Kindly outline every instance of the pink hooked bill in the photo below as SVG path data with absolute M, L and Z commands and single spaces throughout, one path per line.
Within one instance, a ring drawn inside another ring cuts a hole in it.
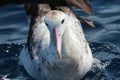
M 61 48 L 62 42 L 61 44 L 62 40 L 62 36 L 61 33 L 57 27 L 56 26 L 53 30 L 54 34 L 55 44 L 57 52 L 57 54 L 59 58 L 60 60 L 61 58 Z

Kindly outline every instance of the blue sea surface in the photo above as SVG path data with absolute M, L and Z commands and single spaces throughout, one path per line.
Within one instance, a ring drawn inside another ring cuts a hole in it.
M 96 27 L 94 28 L 89 27 L 89 26 L 82 22 L 83 27 L 85 35 L 86 38 L 89 43 L 92 50 L 94 56 L 102 61 L 102 65 L 104 68 L 103 70 L 92 73 L 90 74 L 92 75 L 87 74 L 85 80 L 120 80 L 120 0 L 90 0 L 92 6 L 95 13 L 94 15 L 89 15 L 75 8 L 73 8 L 80 16 L 85 17 L 91 20 L 93 20 Z M 5 77 L 6 77 L 11 80 L 33 80 L 26 72 L 23 67 L 19 66 L 18 63 L 18 57 L 21 50 L 26 43 L 27 39 L 28 32 L 29 28 L 29 25 L 26 13 L 25 14 L 24 6 L 21 4 L 9 4 L 1 6 L 0 7 L 0 78 Z

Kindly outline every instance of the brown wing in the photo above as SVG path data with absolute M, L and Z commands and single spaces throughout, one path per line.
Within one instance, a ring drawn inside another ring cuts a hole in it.
M 42 0 L 37 3 L 43 4 L 47 4 L 55 6 L 75 6 L 80 9 L 81 9 L 87 13 L 89 14 L 93 14 L 94 13 L 89 2 L 90 1 L 84 0 Z M 25 6 L 26 11 L 29 15 L 31 8 L 31 3 L 26 3 Z
M 31 12 L 32 4 L 31 3 L 27 3 L 25 4 L 24 5 L 25 10 L 28 16 L 29 14 L 30 16 Z
M 90 1 L 84 0 L 65 0 L 67 3 L 75 6 L 80 9 L 81 9 L 87 13 L 89 14 L 93 14 L 94 13 L 89 2 Z
M 93 22 L 94 21 L 89 20 L 85 18 L 83 18 L 79 16 L 77 18 L 80 20 L 84 21 L 86 24 L 94 28 L 95 28 L 95 26 Z
M 92 9 L 90 3 L 89 5 L 89 1 L 85 0 L 42 0 L 37 3 L 45 4 L 49 4 L 52 10 L 53 9 L 60 10 L 68 14 L 72 14 L 71 13 L 75 15 L 78 19 L 83 21 L 87 24 L 92 27 L 95 27 L 92 21 L 88 20 L 84 18 L 82 18 L 73 12 L 72 12 L 70 8 L 71 6 L 75 6 L 80 9 L 81 9 L 87 13 L 89 14 L 93 14 L 94 13 Z M 34 12 L 31 10 L 31 5 L 33 4 L 30 3 L 26 3 L 24 6 L 28 15 L 30 15 Z M 39 9 L 42 7 L 38 7 Z
M 42 21 L 41 22 L 42 16 L 46 15 L 46 13 L 47 13 L 51 10 L 49 5 L 47 4 L 32 4 L 31 7 L 31 11 L 32 11 L 31 15 L 31 19 L 29 32 L 27 40 L 26 48 L 28 48 L 28 50 L 31 56 L 31 59 L 34 59 L 36 55 L 38 44 L 36 43 L 40 41 L 39 40 L 35 42 L 33 39 L 34 39 L 34 29 L 37 27 L 35 26 L 36 22 L 37 22 L 41 23 Z
M 8 1 L 5 0 L 4 2 L 4 0 L 0 2 L 0 4 L 4 5 L 2 4 L 13 3 L 26 3 L 25 5 L 25 7 L 28 7 L 26 9 L 29 14 L 30 8 L 30 3 L 35 3 L 39 4 L 37 3 L 42 4 L 47 4 L 56 5 L 60 6 L 58 5 L 62 6 L 69 5 L 69 6 L 73 5 L 81 9 L 87 13 L 89 14 L 93 14 L 93 11 L 88 1 L 89 0 L 6 0 Z M 25 2 L 29 2 L 27 3 Z

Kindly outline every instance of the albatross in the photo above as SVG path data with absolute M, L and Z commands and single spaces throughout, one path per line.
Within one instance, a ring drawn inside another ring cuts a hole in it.
M 20 65 L 24 66 L 25 69 L 31 77 L 32 77 L 36 80 L 78 80 L 82 79 L 89 70 L 90 70 L 93 63 L 93 58 L 90 47 L 89 46 L 85 38 L 82 28 L 81 24 L 77 18 L 67 14 L 61 11 L 55 10 L 51 10 L 42 17 L 41 20 L 37 20 L 34 25 L 31 25 L 35 27 L 30 28 L 32 32 L 32 36 L 29 39 L 29 46 L 31 49 L 33 53 L 33 59 L 31 59 L 30 49 L 27 48 L 29 47 L 24 47 L 21 52 L 19 57 L 19 61 Z

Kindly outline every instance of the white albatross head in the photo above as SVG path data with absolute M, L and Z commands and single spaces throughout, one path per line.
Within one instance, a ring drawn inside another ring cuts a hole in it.
M 62 40 L 62 36 L 65 30 L 66 26 L 64 25 L 66 21 L 66 17 L 67 15 L 66 14 L 62 12 L 57 10 L 53 10 L 53 11 L 48 12 L 44 18 L 44 21 L 50 32 L 51 38 L 52 36 L 55 42 L 56 47 L 55 45 L 59 59 L 61 59 L 61 50 Z

